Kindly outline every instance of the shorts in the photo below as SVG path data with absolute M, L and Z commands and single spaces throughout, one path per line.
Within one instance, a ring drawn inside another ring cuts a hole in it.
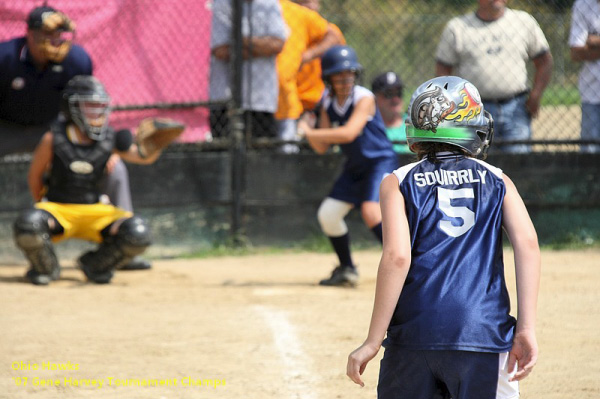
M 508 353 L 492 353 L 449 350 L 411 350 L 394 346 L 390 346 L 385 349 L 384 357 L 381 361 L 378 388 L 378 399 L 512 399 L 519 398 L 518 382 L 508 382 L 509 374 L 507 370 Z
M 382 179 L 399 167 L 397 158 L 381 160 L 366 171 L 352 171 L 345 169 L 335 182 L 333 187 L 328 196 L 335 199 L 352 204 L 357 208 L 364 202 L 370 201 L 375 202 L 379 202 L 379 190 Z
M 94 204 L 71 204 L 51 202 L 40 202 L 35 204 L 35 208 L 44 210 L 50 213 L 64 229 L 63 233 L 52 237 L 53 243 L 72 238 L 76 238 L 91 241 L 98 243 L 102 242 L 101 232 L 104 228 L 118 220 L 132 217 L 133 213 L 114 206 L 109 204 L 98 203 Z

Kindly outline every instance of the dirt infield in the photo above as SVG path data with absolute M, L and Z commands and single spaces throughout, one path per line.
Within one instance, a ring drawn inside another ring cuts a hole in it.
M 312 253 L 265 255 L 194 260 L 156 261 L 153 271 L 119 272 L 110 286 L 97 286 L 85 283 L 81 271 L 66 266 L 61 280 L 47 287 L 37 287 L 24 283 L 25 266 L 0 265 L 0 398 L 133 398 L 156 399 L 205 398 L 290 399 L 375 398 L 376 380 L 382 351 L 365 372 L 365 389 L 352 384 L 345 375 L 346 355 L 364 339 L 370 316 L 379 254 L 373 250 L 356 253 L 361 273 L 361 285 L 356 289 L 321 288 L 314 283 L 329 272 L 334 260 L 333 255 Z M 584 251 L 544 252 L 538 326 L 541 355 L 534 373 L 522 383 L 522 398 L 567 399 L 600 398 L 600 250 Z M 509 286 L 514 286 L 511 254 L 506 253 Z

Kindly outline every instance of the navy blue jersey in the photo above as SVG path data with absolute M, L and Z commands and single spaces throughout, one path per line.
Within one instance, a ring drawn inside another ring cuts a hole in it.
M 482 161 L 460 155 L 447 153 L 438 155 L 441 162 L 435 163 L 426 159 L 402 167 L 393 172 L 398 177 L 400 191 L 404 197 L 412 244 L 410 269 L 388 330 L 387 345 L 396 345 L 419 350 L 460 350 L 486 352 L 506 352 L 512 347 L 513 331 L 516 321 L 510 314 L 510 302 L 505 282 L 502 252 L 502 205 L 506 190 L 501 170 Z
M 370 168 L 372 164 L 379 162 L 385 159 L 395 159 L 397 158 L 392 145 L 386 134 L 385 126 L 382 118 L 378 110 L 377 110 L 374 116 L 368 120 L 362 132 L 353 142 L 339 145 L 347 160 L 345 166 L 345 170 L 358 171 L 364 171 Z M 355 86 L 351 94 L 343 105 L 340 106 L 326 91 L 323 97 L 323 105 L 327 112 L 332 127 L 338 127 L 346 124 L 352 114 L 354 107 L 360 100 L 366 96 L 373 96 L 372 92 L 361 86 Z
M 22 37 L 0 43 L 0 120 L 6 121 L 23 125 L 35 125 L 48 124 L 57 118 L 59 112 L 61 93 L 69 80 L 76 75 L 92 75 L 92 61 L 83 48 L 73 45 L 66 58 L 59 64 L 51 63 L 42 71 L 36 69 L 26 45 L 26 39 Z

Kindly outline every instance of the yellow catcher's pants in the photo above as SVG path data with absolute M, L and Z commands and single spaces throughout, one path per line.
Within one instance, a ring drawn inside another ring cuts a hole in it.
M 52 237 L 52 241 L 56 242 L 72 238 L 76 238 L 100 243 L 102 239 L 100 232 L 107 226 L 119 219 L 133 217 L 132 213 L 124 210 L 113 205 L 100 203 L 92 204 L 73 204 L 50 202 L 37 202 L 34 207 L 49 212 L 60 224 L 64 229 L 64 233 Z

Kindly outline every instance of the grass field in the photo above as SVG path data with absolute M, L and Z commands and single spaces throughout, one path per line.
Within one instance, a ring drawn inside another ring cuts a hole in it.
M 333 254 L 312 252 L 259 254 L 156 261 L 152 271 L 118 272 L 111 285 L 99 286 L 86 283 L 81 272 L 65 262 L 62 279 L 47 287 L 36 287 L 24 282 L 25 264 L 0 266 L 0 398 L 142 398 L 146 399 L 219 398 L 291 399 L 374 398 L 381 354 L 366 368 L 364 389 L 354 385 L 345 375 L 346 356 L 365 338 L 371 311 L 379 251 L 362 249 L 355 254 L 361 273 L 361 283 L 357 289 L 321 288 L 315 283 L 329 273 L 334 261 Z M 561 251 L 543 251 L 543 269 L 537 331 L 542 354 L 533 373 L 521 385 L 523 399 L 598 399 L 600 395 L 600 249 Z M 510 251 L 506 249 L 507 280 L 514 298 L 514 275 Z M 155 383 L 159 386 L 138 386 Z

